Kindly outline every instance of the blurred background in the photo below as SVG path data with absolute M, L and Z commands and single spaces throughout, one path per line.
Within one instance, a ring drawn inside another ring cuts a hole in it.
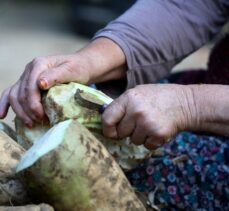
M 74 52 L 89 42 L 95 32 L 103 27 L 110 21 L 114 19 L 121 14 L 133 4 L 136 0 L 47 0 L 0 0 L 0 93 L 6 88 L 15 82 L 19 77 L 23 71 L 26 64 L 31 61 L 34 57 L 41 56 L 59 54 L 66 54 Z M 193 68 L 206 67 L 206 63 L 211 45 L 207 45 L 183 61 L 182 63 L 175 67 L 173 71 L 178 71 L 182 69 Z M 13 127 L 13 119 L 14 115 L 12 110 L 5 121 Z

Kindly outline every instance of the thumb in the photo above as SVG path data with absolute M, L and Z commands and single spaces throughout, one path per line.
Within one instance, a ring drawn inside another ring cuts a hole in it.
M 117 127 L 118 124 L 122 119 L 125 115 L 126 111 L 126 98 L 122 97 L 124 96 L 122 94 L 121 96 L 112 102 L 105 110 L 102 116 L 103 130 L 104 135 L 110 138 L 118 138 Z
M 62 65 L 54 68 L 48 69 L 46 70 L 41 73 L 38 78 L 38 85 L 40 89 L 45 90 L 49 89 L 50 88 L 55 85 L 65 83 L 76 81 L 77 81 L 78 77 L 80 80 L 80 74 L 77 74 L 77 71 L 74 72 L 69 66 L 69 65 L 64 64 Z

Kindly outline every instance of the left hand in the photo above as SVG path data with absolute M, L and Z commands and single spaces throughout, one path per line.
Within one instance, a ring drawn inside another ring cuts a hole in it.
M 34 122 L 40 122 L 44 120 L 45 114 L 41 100 L 41 90 L 46 90 L 57 84 L 73 82 L 76 82 L 84 84 L 96 83 L 105 81 L 125 78 L 126 61 L 125 56 L 121 48 L 116 43 L 109 39 L 105 38 L 96 39 L 80 50 L 73 54 L 65 55 L 38 57 L 34 59 L 27 65 L 19 80 L 13 85 L 5 90 L 0 97 L 0 119 L 3 119 L 7 115 L 9 107 L 11 106 L 17 117 L 21 119 L 25 124 L 26 126 L 30 128 L 34 126 Z
M 105 136 L 116 139 L 121 138 L 130 137 L 132 142 L 137 145 L 143 145 L 149 149 L 156 149 L 166 142 L 180 131 L 185 130 L 196 121 L 196 110 L 194 101 L 192 91 L 188 86 L 165 84 L 159 84 L 155 85 L 149 84 L 151 85 L 141 85 L 127 91 L 111 103 L 104 112 L 102 117 L 103 123 L 103 131 Z

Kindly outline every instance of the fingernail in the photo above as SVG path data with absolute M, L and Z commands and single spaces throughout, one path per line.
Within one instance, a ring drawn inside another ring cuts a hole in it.
M 33 123 L 30 123 L 26 122 L 25 124 L 27 128 L 31 129 L 32 127 L 33 129 Z
M 47 79 L 43 78 L 39 80 L 39 86 L 44 89 L 46 89 L 48 87 L 48 83 Z
M 43 117 L 41 115 L 37 114 L 35 114 L 35 116 L 36 120 L 41 121 L 42 121 Z

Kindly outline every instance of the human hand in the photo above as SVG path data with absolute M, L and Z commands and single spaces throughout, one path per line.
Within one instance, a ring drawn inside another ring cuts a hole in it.
M 197 117 L 195 105 L 191 89 L 187 86 L 167 84 L 157 85 L 141 85 L 127 91 L 109 105 L 104 112 L 102 117 L 103 123 L 103 129 L 104 135 L 110 138 L 119 138 L 130 137 L 132 142 L 137 145 L 142 145 L 143 143 L 147 149 L 155 149 L 159 147 L 171 138 L 178 132 L 189 128 L 197 121 Z
M 41 101 L 41 96 L 40 91 L 49 89 L 51 87 L 57 84 L 73 82 L 78 82 L 84 84 L 95 82 L 100 82 L 112 79 L 118 79 L 124 77 L 125 73 L 124 69 L 125 63 L 125 57 L 119 46 L 110 40 L 104 38 L 100 38 L 91 43 L 87 46 L 74 54 L 70 55 L 56 56 L 52 56 L 36 58 L 26 66 L 25 71 L 17 82 L 3 92 L 0 101 L 0 118 L 4 118 L 7 114 L 10 105 L 16 114 L 28 127 L 32 127 L 34 122 L 40 122 L 45 116 Z
M 56 84 L 69 82 L 73 81 L 77 81 L 81 83 L 87 83 L 88 79 L 88 74 L 85 69 L 80 66 L 79 65 L 73 55 L 66 56 L 54 56 L 37 58 L 35 59 L 27 65 L 24 72 L 20 78 L 15 84 L 4 91 L 1 98 L 0 103 L 0 118 L 4 118 L 6 116 L 8 109 L 10 105 L 19 118 L 25 122 L 27 126 L 31 127 L 34 121 L 40 121 L 44 117 L 44 113 L 43 108 L 41 102 L 41 98 L 40 89 L 45 90 L 51 87 Z

